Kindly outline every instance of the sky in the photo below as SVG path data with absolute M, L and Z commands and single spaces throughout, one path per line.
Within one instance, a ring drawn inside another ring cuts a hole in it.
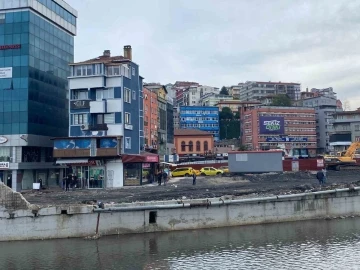
M 78 27 L 75 42 L 75 61 L 81 61 L 99 56 L 107 49 L 111 50 L 112 55 L 123 55 L 123 45 L 132 45 L 133 61 L 140 65 L 140 72 L 147 82 L 173 83 L 177 81 L 194 81 L 204 85 L 220 87 L 233 85 L 247 81 L 275 81 L 300 83 L 303 91 L 307 89 L 333 87 L 338 96 L 343 102 L 348 101 L 352 110 L 360 107 L 360 15 L 360 1 L 326 0 L 306 1 L 268 0 L 128 0 L 65 0 L 78 11 Z

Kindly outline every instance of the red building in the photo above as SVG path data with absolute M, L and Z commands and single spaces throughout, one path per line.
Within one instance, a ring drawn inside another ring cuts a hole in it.
M 247 146 L 249 150 L 257 150 L 284 149 L 288 154 L 292 148 L 301 148 L 308 149 L 310 154 L 315 155 L 317 146 L 316 131 L 315 109 L 304 107 L 284 107 L 263 106 L 259 107 L 253 107 L 246 110 L 242 110 L 241 115 L 241 124 L 242 144 Z

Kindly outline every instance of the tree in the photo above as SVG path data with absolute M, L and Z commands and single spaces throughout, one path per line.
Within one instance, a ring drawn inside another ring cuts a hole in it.
M 246 145 L 240 145 L 238 149 L 238 151 L 247 151 L 248 150 L 248 146 Z
M 219 116 L 220 120 L 232 120 L 234 117 L 232 110 L 228 107 L 225 107 L 221 109 L 223 110 L 219 113 Z
M 240 119 L 240 113 L 238 112 L 236 112 L 234 116 L 235 119 Z
M 220 94 L 223 95 L 229 95 L 229 93 L 226 87 L 224 85 L 221 89 Z
M 287 95 L 283 94 L 279 94 L 279 95 L 274 96 L 273 100 L 271 104 L 273 106 L 292 106 L 292 104 L 291 100 Z

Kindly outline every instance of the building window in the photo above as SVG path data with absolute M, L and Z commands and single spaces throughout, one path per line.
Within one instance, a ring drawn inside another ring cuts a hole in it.
M 132 67 L 132 76 L 135 76 L 135 69 L 136 68 Z
M 181 144 L 181 151 L 184 152 L 185 152 L 185 141 L 182 141 Z
M 126 112 L 125 113 L 125 124 L 131 124 L 131 114 Z
M 88 99 L 88 91 L 78 91 L 74 90 L 71 99 L 76 100 L 81 100 Z
M 110 113 L 108 114 L 104 114 L 104 123 L 107 124 L 114 124 L 115 122 L 115 113 Z
M 189 143 L 189 151 L 192 152 L 193 150 L 193 143 L 191 140 Z
M 197 141 L 196 144 L 196 151 L 199 151 L 197 152 L 201 151 L 201 146 L 200 141 Z
M 100 101 L 101 100 L 106 99 L 110 99 L 114 98 L 114 88 L 110 88 L 106 89 L 97 89 L 96 92 L 96 100 Z
M 4 24 L 5 22 L 5 13 L 1 13 L 3 14 L 0 14 L 0 24 Z
M 125 149 L 131 149 L 131 137 L 125 137 Z
M 132 99 L 135 100 L 136 100 L 136 92 L 134 91 L 132 91 Z
M 124 101 L 128 103 L 131 103 L 131 90 L 127 88 L 124 88 Z
M 206 140 L 204 143 L 204 151 L 208 151 L 208 143 Z
M 75 66 L 74 69 L 75 69 L 74 76 L 81 76 L 82 74 L 81 75 L 82 67 L 83 66 Z
M 88 123 L 87 114 L 73 114 L 73 118 L 72 121 L 73 125 L 79 125 L 86 124 Z

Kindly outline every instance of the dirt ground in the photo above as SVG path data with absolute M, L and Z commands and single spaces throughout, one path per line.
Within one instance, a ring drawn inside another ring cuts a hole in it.
M 309 172 L 299 172 L 295 173 L 246 175 L 233 177 L 198 177 L 196 185 L 193 187 L 191 178 L 173 178 L 168 182 L 166 186 L 160 186 L 153 184 L 137 187 L 126 187 L 117 189 L 87 190 L 73 190 L 65 192 L 59 188 L 40 191 L 27 191 L 22 193 L 25 198 L 31 203 L 43 206 L 48 206 L 70 204 L 87 204 L 91 201 L 107 203 L 125 203 L 140 201 L 151 201 L 191 199 L 204 198 L 211 198 L 225 196 L 232 198 L 237 197 L 256 197 L 272 195 L 281 195 L 315 191 L 327 189 L 341 188 L 348 187 L 351 183 L 355 186 L 360 186 L 360 171 L 328 171 L 327 178 L 327 183 L 321 187 L 320 186 L 314 174 Z

